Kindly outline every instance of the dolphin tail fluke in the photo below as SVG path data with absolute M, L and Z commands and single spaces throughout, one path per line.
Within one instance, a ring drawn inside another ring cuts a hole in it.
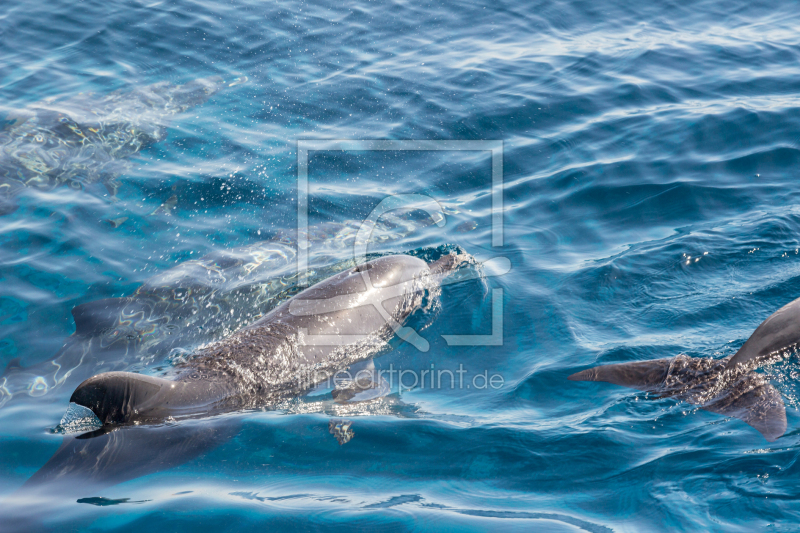
M 734 395 L 724 396 L 720 399 L 702 407 L 705 410 L 715 413 L 736 418 L 744 422 L 760 432 L 767 441 L 773 442 L 784 434 L 787 428 L 787 421 L 784 402 L 778 390 L 769 383 L 763 383 L 758 386 L 738 396 Z
M 569 376 L 568 379 L 574 381 L 589 381 L 606 382 L 645 391 L 655 389 L 664 383 L 673 360 L 672 358 L 648 361 L 603 365 L 578 372 Z

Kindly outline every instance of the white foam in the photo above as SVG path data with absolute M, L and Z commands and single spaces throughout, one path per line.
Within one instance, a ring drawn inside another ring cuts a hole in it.
M 82 433 L 99 429 L 103 425 L 97 417 L 89 408 L 70 402 L 68 408 L 56 429 L 59 433 Z

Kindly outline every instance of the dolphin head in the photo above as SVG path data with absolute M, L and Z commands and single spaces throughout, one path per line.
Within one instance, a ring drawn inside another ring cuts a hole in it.
M 283 322 L 321 333 L 341 335 L 367 335 L 377 332 L 394 320 L 400 322 L 413 310 L 414 304 L 407 301 L 420 291 L 417 281 L 429 274 L 428 264 L 420 259 L 406 255 L 394 255 L 379 258 L 349 269 L 323 281 L 300 293 L 265 317 L 263 322 L 279 319 Z
M 157 377 L 127 372 L 105 372 L 87 379 L 77 387 L 70 398 L 70 402 L 91 410 L 103 425 L 118 425 L 160 422 L 170 417 L 197 416 L 206 416 L 217 412 L 218 403 L 229 397 L 234 390 L 226 382 L 204 379 L 197 373 L 187 380 L 170 380 Z
M 123 424 L 131 422 L 146 404 L 161 392 L 163 383 L 159 383 L 160 379 L 126 372 L 109 372 L 96 375 L 86 380 L 77 387 L 70 398 L 70 402 L 90 409 L 103 424 Z

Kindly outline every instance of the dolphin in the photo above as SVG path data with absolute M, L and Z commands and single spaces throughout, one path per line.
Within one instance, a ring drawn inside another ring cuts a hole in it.
M 573 381 L 595 381 L 606 382 L 656 394 L 660 397 L 672 397 L 696 405 L 707 411 L 739 419 L 759 431 L 767 441 L 773 442 L 784 434 L 787 428 L 785 406 L 781 395 L 765 376 L 754 371 L 759 367 L 783 358 L 800 343 L 800 297 L 778 310 L 761 323 L 749 338 L 735 354 L 720 360 L 709 358 L 693 358 L 685 355 L 648 361 L 604 365 L 577 372 L 567 378 Z
M 73 388 L 89 376 L 107 371 L 150 367 L 164 359 L 180 359 L 186 351 L 228 335 L 258 318 L 264 310 L 268 310 L 297 292 L 302 282 L 313 283 L 354 265 L 353 260 L 337 260 L 342 250 L 353 247 L 362 222 L 353 220 L 310 226 L 304 237 L 316 254 L 313 273 L 307 281 L 299 279 L 296 271 L 297 253 L 297 236 L 287 232 L 278 233 L 271 239 L 229 249 L 217 250 L 200 258 L 189 260 L 149 278 L 129 296 L 84 302 L 72 309 L 76 329 L 53 358 L 30 366 L 23 366 L 19 359 L 10 360 L 0 377 L 0 410 L 16 401 L 58 393 L 61 389 Z M 444 216 L 439 212 L 427 213 L 411 208 L 384 215 L 374 228 L 370 243 L 395 242 L 419 229 L 435 223 Z
M 181 85 L 162 82 L 126 91 L 116 91 L 106 95 L 83 93 L 62 101 L 50 100 L 34 104 L 24 109 L 6 112 L 0 131 L 0 215 L 12 212 L 18 208 L 14 198 L 25 187 L 50 190 L 63 185 L 78 190 L 92 183 L 102 183 L 111 195 L 115 195 L 119 185 L 116 179 L 130 168 L 129 158 L 143 149 L 164 139 L 169 118 L 206 101 L 223 87 L 241 83 L 244 78 L 226 83 L 220 76 L 191 80 Z
M 344 384 L 343 402 L 360 401 L 388 393 L 370 363 L 373 357 L 390 349 L 393 337 L 415 342 L 419 335 L 405 324 L 411 315 L 438 297 L 441 279 L 474 259 L 464 253 L 449 253 L 430 263 L 409 255 L 384 256 L 342 271 L 304 290 L 280 304 L 259 319 L 224 338 L 201 347 L 168 375 L 159 376 L 115 371 L 98 374 L 82 382 L 70 397 L 70 408 L 84 411 L 93 430 L 77 435 L 67 434 L 55 455 L 23 485 L 22 493 L 63 491 L 65 487 L 79 487 L 83 491 L 91 491 L 184 462 L 238 432 L 235 421 L 223 416 L 219 424 L 203 424 L 202 418 L 249 409 L 273 407 L 288 398 L 306 394 L 344 369 L 360 369 L 352 381 Z M 348 426 L 335 435 L 339 442 L 352 436 Z
M 376 355 L 394 333 L 407 334 L 401 325 L 412 312 L 420 307 L 426 281 L 431 275 L 428 263 L 406 254 L 382 257 L 342 272 L 303 291 L 277 307 L 260 319 L 229 336 L 205 347 L 180 367 L 173 380 L 126 372 L 112 372 L 96 375 L 81 383 L 72 394 L 70 402 L 90 409 L 107 429 L 126 424 L 157 423 L 167 419 L 213 415 L 222 412 L 272 405 L 283 399 L 300 395 L 332 377 L 336 372 Z

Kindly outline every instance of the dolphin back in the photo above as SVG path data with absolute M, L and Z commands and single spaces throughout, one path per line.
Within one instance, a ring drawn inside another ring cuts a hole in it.
M 206 416 L 220 412 L 265 405 L 303 392 L 347 366 L 371 357 L 388 346 L 387 341 L 413 311 L 421 306 L 426 279 L 431 279 L 427 263 L 411 256 L 399 255 L 380 258 L 347 270 L 318 283 L 281 304 L 261 319 L 226 338 L 206 346 L 177 369 L 181 374 L 174 380 L 127 372 L 105 372 L 81 382 L 69 401 L 92 410 L 103 425 L 158 422 L 170 418 Z M 86 309 L 92 317 L 89 323 L 103 323 L 107 308 L 102 304 Z
M 762 322 L 736 354 L 728 361 L 727 368 L 732 369 L 739 365 L 757 365 L 767 359 L 774 353 L 794 346 L 800 343 L 800 297 L 778 310 Z

